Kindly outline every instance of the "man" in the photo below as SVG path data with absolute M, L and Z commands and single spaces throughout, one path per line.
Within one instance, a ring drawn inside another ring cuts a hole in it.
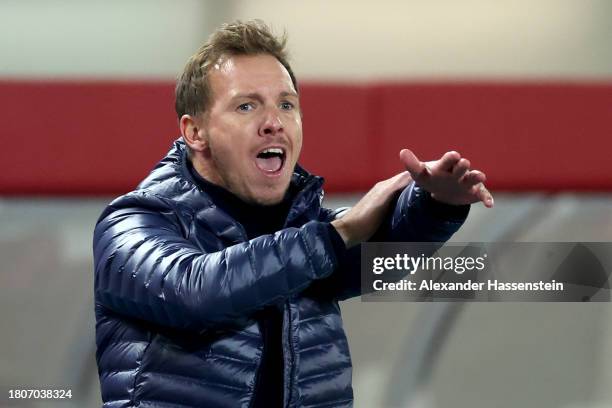
M 379 183 L 340 219 L 336 212 L 320 207 L 322 178 L 311 175 L 297 165 L 302 142 L 302 127 L 298 87 L 285 55 L 284 42 L 276 39 L 262 22 L 237 23 L 220 27 L 188 63 L 176 86 L 176 106 L 182 138 L 137 189 L 111 203 L 99 218 L 94 236 L 97 357 L 104 407 L 352 407 L 351 364 L 337 301 L 359 294 L 359 243 L 374 237 L 379 240 L 446 241 L 465 219 L 471 202 L 483 201 L 490 207 L 493 199 L 483 185 L 484 176 L 453 151 L 435 162 L 421 163 L 408 149 L 399 155 L 408 171 Z

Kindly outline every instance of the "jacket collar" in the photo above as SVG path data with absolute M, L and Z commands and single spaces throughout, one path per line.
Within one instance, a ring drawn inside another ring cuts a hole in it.
M 187 151 L 183 139 L 179 138 L 174 143 L 167 155 L 158 163 L 149 175 L 139 184 L 138 188 L 154 191 L 177 202 L 183 207 L 187 207 L 193 211 L 198 222 L 202 223 L 217 236 L 227 242 L 237 243 L 246 240 L 246 235 L 241 225 L 224 211 L 216 206 L 206 192 L 200 189 L 190 173 L 187 164 Z M 323 195 L 322 186 L 324 182 L 323 178 L 310 173 L 297 164 L 292 177 L 291 183 L 296 192 L 284 227 L 298 226 L 309 220 L 317 219 Z M 166 185 L 162 192 L 158 191 L 160 185 Z

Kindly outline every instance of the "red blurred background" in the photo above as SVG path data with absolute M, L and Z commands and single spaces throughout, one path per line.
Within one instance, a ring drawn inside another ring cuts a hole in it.
M 304 144 L 301 162 L 307 169 L 326 178 L 328 193 L 365 190 L 374 183 L 401 170 L 397 157 L 400 148 L 409 147 L 423 160 L 432 160 L 452 148 L 471 160 L 473 167 L 484 170 L 488 176 L 488 184 L 493 190 L 528 191 L 600 191 L 612 189 L 612 175 L 607 166 L 612 145 L 612 83 L 582 82 L 563 82 L 389 82 L 362 84 L 306 83 L 300 87 L 304 117 Z M 173 83 L 169 81 L 80 81 L 0 80 L 0 110 L 6 119 L 0 125 L 0 159 L 6 170 L 0 174 L 0 195 L 93 195 L 118 194 L 131 190 L 166 152 L 179 133 L 173 108 Z

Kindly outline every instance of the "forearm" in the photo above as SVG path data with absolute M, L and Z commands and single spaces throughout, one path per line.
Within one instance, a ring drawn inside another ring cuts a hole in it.
M 469 211 L 469 206 L 455 206 L 437 202 L 426 192 L 418 188 L 412 183 L 398 194 L 378 230 L 369 240 L 376 242 L 446 242 L 458 229 L 465 220 Z M 319 292 L 331 295 L 341 300 L 362 294 L 360 270 L 361 244 L 337 251 L 339 259 L 339 267 L 329 278 L 316 283 L 315 287 L 319 288 Z M 334 227 L 341 219 L 331 223 Z
M 445 242 L 459 229 L 466 219 L 470 209 L 470 205 L 452 205 L 439 202 L 432 198 L 428 192 L 411 183 L 399 196 L 393 209 L 373 238 L 374 241 L 391 242 Z
M 303 290 L 314 281 L 329 276 L 336 266 L 337 262 L 330 244 L 326 223 L 310 222 L 299 228 L 290 228 L 229 247 L 219 252 L 205 253 L 172 230 L 172 225 L 163 225 L 163 217 L 154 213 L 139 212 L 119 220 L 108 219 L 102 222 L 96 230 L 95 251 L 95 292 L 97 301 L 115 312 L 170 327 L 200 330 L 248 319 L 253 312 L 267 305 L 283 301 L 286 297 Z

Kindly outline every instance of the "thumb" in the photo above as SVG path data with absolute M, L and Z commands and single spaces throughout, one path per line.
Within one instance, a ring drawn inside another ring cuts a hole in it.
M 426 167 L 424 163 L 420 161 L 412 151 L 408 149 L 402 149 L 399 154 L 400 160 L 410 174 L 415 179 L 421 176 L 426 169 Z

